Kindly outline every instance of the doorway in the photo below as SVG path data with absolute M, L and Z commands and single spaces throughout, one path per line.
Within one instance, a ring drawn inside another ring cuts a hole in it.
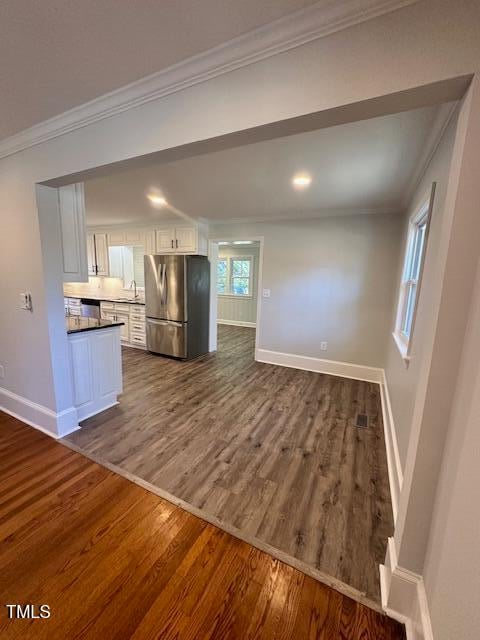
M 210 351 L 220 351 L 224 348 L 230 348 L 228 337 L 244 338 L 246 343 L 251 343 L 253 347 L 253 355 L 255 359 L 259 341 L 262 293 L 263 237 L 243 237 L 216 238 L 209 241 L 209 257 L 211 265 L 210 320 Z

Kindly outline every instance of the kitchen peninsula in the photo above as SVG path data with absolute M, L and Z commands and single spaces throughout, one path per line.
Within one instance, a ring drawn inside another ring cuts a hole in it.
M 122 391 L 122 369 L 120 332 L 123 322 L 80 316 L 67 316 L 65 320 L 69 347 L 71 372 L 74 394 L 74 402 L 77 412 L 79 422 L 117 404 L 118 398 Z

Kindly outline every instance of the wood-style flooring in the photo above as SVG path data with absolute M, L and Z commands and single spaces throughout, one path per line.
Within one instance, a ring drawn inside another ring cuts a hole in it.
M 403 626 L 348 598 L 262 552 L 134 484 L 9 416 L 0 412 L 0 637 L 9 640 L 168 640 L 246 639 L 401 640 L 405 638 Z M 36 605 L 49 605 L 50 619 L 8 619 L 6 603 Z
M 379 563 L 384 562 L 387 540 L 393 528 L 379 390 L 376 384 L 254 362 L 254 330 L 220 325 L 218 352 L 190 362 L 179 362 L 130 348 L 124 349 L 124 391 L 119 405 L 84 422 L 81 430 L 67 438 L 80 450 L 137 477 L 192 506 L 208 518 L 262 548 L 279 550 L 281 559 L 292 558 L 296 567 L 318 571 L 354 588 L 369 599 L 379 603 Z M 355 427 L 359 413 L 367 418 L 367 428 Z

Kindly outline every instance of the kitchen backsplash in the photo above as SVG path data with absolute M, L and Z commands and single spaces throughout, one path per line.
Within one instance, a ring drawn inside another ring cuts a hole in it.
M 108 298 L 129 297 L 133 297 L 134 293 L 133 290 L 123 289 L 123 282 L 121 278 L 101 277 L 89 277 L 88 283 L 64 283 L 64 296 L 79 296 L 86 297 L 90 296 L 99 297 L 104 296 Z M 138 291 L 143 299 L 143 292 L 142 290 Z

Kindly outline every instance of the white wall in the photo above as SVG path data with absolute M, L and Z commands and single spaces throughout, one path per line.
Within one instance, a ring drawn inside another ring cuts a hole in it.
M 2 232 L 0 240 L 0 264 L 3 276 L 1 293 L 4 310 L 0 316 L 1 358 L 6 374 L 1 383 L 4 389 L 54 409 L 53 381 L 48 362 L 51 351 L 34 183 L 120 160 L 316 111 L 325 110 L 463 74 L 473 73 L 480 68 L 479 4 L 466 0 L 452 4 L 447 0 L 428 0 L 413 5 L 209 80 L 53 139 L 0 161 L 0 210 L 2 217 Z M 19 310 L 18 293 L 26 289 L 32 292 L 35 312 L 30 316 Z
M 65 296 L 82 296 L 86 297 L 90 296 L 97 297 L 105 296 L 109 298 L 122 297 L 129 296 L 133 297 L 133 290 L 124 288 L 123 280 L 119 278 L 107 277 L 89 277 L 88 282 L 84 283 L 65 283 L 63 288 Z
M 9 394 L 17 394 L 54 411 L 73 402 L 67 389 L 63 389 L 64 397 L 60 399 L 51 366 L 68 342 L 59 333 L 59 319 L 63 312 L 61 283 L 49 283 L 48 301 L 45 275 L 48 271 L 42 252 L 34 183 L 82 171 L 101 165 L 313 112 L 330 110 L 347 105 L 377 98 L 461 75 L 480 73 L 480 5 L 477 0 L 424 0 L 413 5 L 216 77 L 63 135 L 0 161 L 0 210 L 2 229 L 0 236 L 1 301 L 0 328 L 0 363 L 5 365 L 5 377 L 0 383 Z M 464 226 L 464 238 L 454 224 L 456 248 L 461 238 L 471 255 L 471 242 L 478 239 L 478 225 L 471 214 L 473 202 L 478 215 L 478 167 L 480 163 L 480 147 L 476 138 L 468 153 L 468 167 L 464 166 L 460 147 L 456 165 L 462 180 L 452 181 L 450 197 L 445 207 L 454 223 L 459 216 Z M 422 465 L 424 474 L 409 472 L 413 487 L 428 487 L 428 492 L 420 492 L 410 510 L 411 494 L 405 494 L 404 519 L 417 523 L 423 506 L 423 518 L 429 519 L 428 506 L 438 466 L 438 452 L 432 457 L 434 429 L 424 443 L 416 437 L 422 447 L 421 456 L 407 454 L 406 473 L 412 465 Z M 455 287 L 462 296 L 468 293 L 469 281 L 464 286 L 462 269 L 455 269 L 453 261 L 458 252 L 448 252 L 445 268 L 449 295 L 441 288 L 440 314 L 444 313 L 444 295 L 459 322 L 458 331 L 454 331 L 456 344 L 462 328 L 463 307 L 453 303 Z M 451 615 L 450 622 L 455 622 L 449 602 L 464 600 L 466 608 L 461 612 L 469 613 L 476 604 L 468 581 L 456 576 L 452 583 L 443 582 L 446 615 Z M 32 292 L 34 310 L 31 315 L 19 309 L 18 293 L 25 290 Z M 423 542 L 414 530 L 410 540 L 418 557 L 424 556 Z M 404 554 L 405 568 L 420 566 L 419 558 Z M 438 350 L 448 339 L 443 330 L 451 327 L 451 322 L 442 323 L 442 336 L 438 334 Z M 434 360 L 428 372 L 428 382 L 433 382 L 440 368 Z M 441 601 L 432 591 L 434 610 L 438 612 Z M 467 134 L 474 123 L 471 119 L 467 124 Z M 463 180 L 470 170 L 470 184 Z M 421 386 L 425 394 L 428 386 L 424 380 Z M 362 110 L 365 114 L 371 108 L 362 104 Z M 397 533 L 402 538 L 406 523 Z M 461 209 L 469 209 L 466 217 L 461 215 Z M 424 420 L 418 424 L 423 433 Z M 450 237 L 445 229 L 445 243 Z M 5 396 L 0 388 L 3 404 Z
M 478 547 L 480 539 L 479 465 L 480 451 L 480 267 L 479 263 L 475 289 L 456 389 L 435 504 L 424 571 L 424 577 L 435 640 L 449 640 L 456 638 L 463 640 L 477 640 L 480 634 L 480 555 Z
M 262 299 L 261 333 L 257 337 L 257 347 L 283 353 L 329 359 L 376 367 L 383 366 L 391 317 L 391 312 L 401 236 L 401 216 L 394 214 L 335 216 L 305 220 L 210 226 L 210 236 L 217 238 L 232 235 L 239 237 L 264 236 L 263 279 L 261 287 L 271 289 L 271 297 Z M 320 341 L 328 341 L 328 351 L 320 351 Z
M 403 264 L 408 224 L 410 218 L 429 197 L 432 183 L 437 182 L 421 288 L 413 337 L 411 347 L 411 359 L 407 368 L 391 335 L 389 334 L 385 365 L 385 369 L 395 421 L 395 426 L 401 463 L 405 467 L 411 424 L 422 360 L 422 349 L 426 334 L 431 331 L 432 319 L 432 293 L 437 267 L 438 253 L 449 172 L 455 137 L 457 117 L 453 117 L 431 161 L 412 198 L 403 221 L 403 238 L 395 284 L 396 289 L 394 315 L 398 296 L 398 285 Z M 394 316 L 390 322 L 393 330 Z
M 259 247 L 254 245 L 245 245 L 247 246 L 237 248 L 232 246 L 219 246 L 219 258 L 226 258 L 249 255 L 253 257 L 252 292 L 252 296 L 244 298 L 237 296 L 218 295 L 218 301 L 217 316 L 219 321 L 234 322 L 245 322 L 255 324 L 256 320 L 258 285 L 259 261 Z

